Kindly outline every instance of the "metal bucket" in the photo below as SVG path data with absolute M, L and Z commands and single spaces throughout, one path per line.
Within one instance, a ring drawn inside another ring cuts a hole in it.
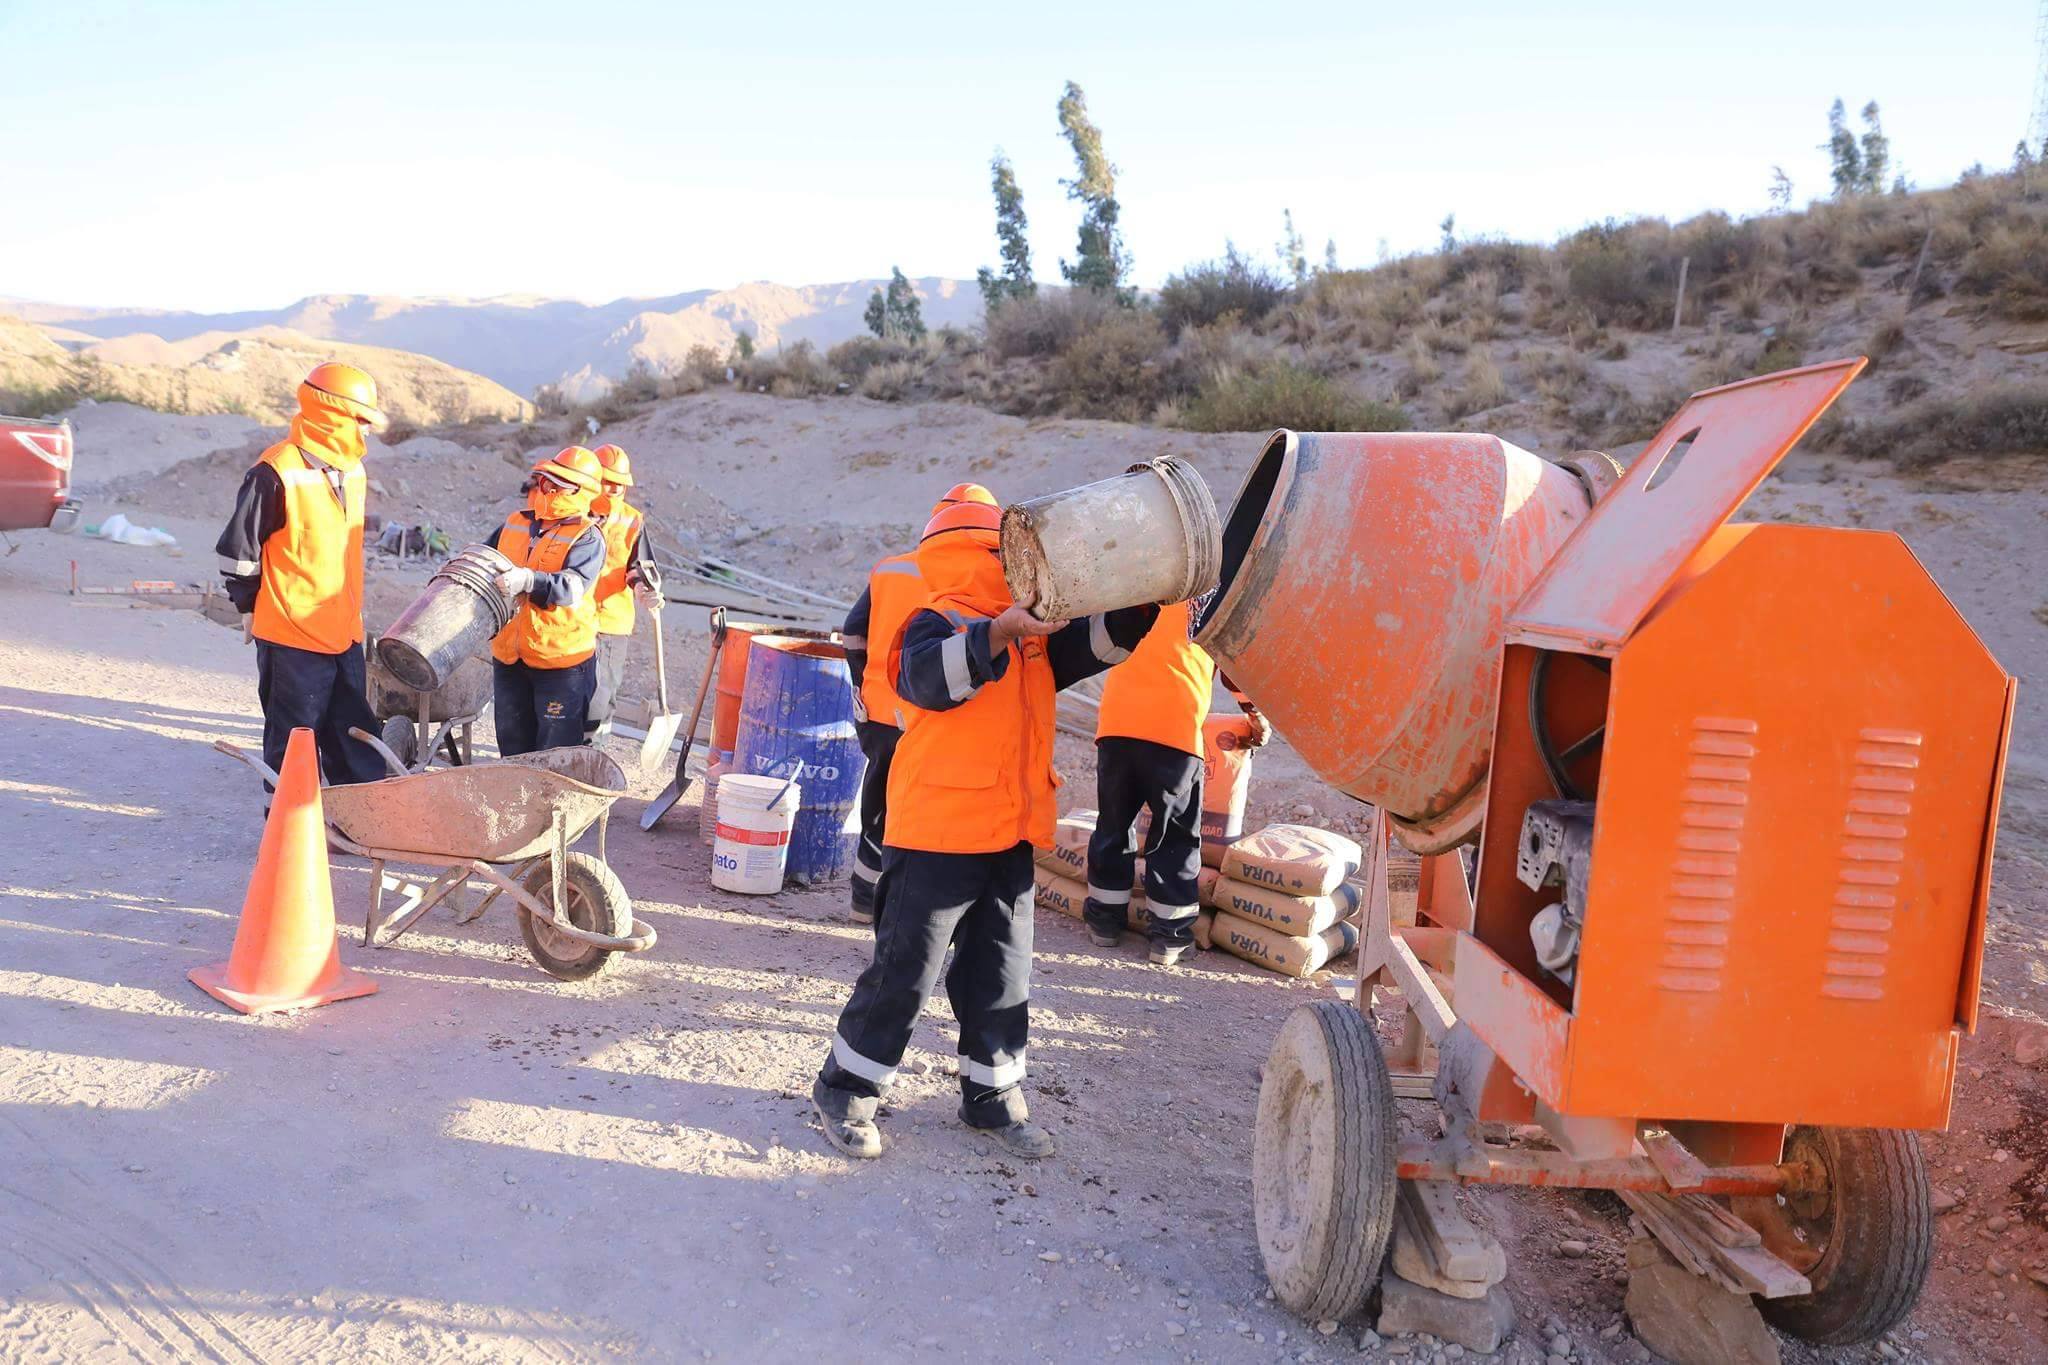
M 497 590 L 496 576 L 513 567 L 509 559 L 486 545 L 468 545 L 437 570 L 422 593 L 392 624 L 377 644 L 377 658 L 402 685 L 420 691 L 439 691 L 462 662 L 482 654 L 494 636 L 511 620 L 517 604 Z
M 1035 615 L 1045 620 L 1071 619 L 1138 605 L 1187 601 L 1215 587 L 1222 558 L 1222 530 L 1212 495 L 1198 471 L 1182 461 L 1169 457 L 1134 466 L 1125 474 L 1011 506 L 1004 511 L 1000 530 L 1005 578 L 1015 601 L 1032 603 Z
M 1589 496 L 1575 474 L 1493 436 L 1456 434 L 1314 434 L 1281 430 L 1268 439 L 1225 523 L 1222 587 L 1195 637 L 1325 782 L 1387 811 L 1404 843 L 1420 852 L 1441 851 L 1468 838 L 1483 816 L 1498 680 L 1503 619 L 1589 510 Z
M 793 778 L 801 785 L 801 801 L 791 834 L 786 870 L 789 878 L 813 884 L 839 879 L 851 870 L 858 836 L 857 804 L 865 765 L 854 717 L 851 678 L 842 646 L 818 640 L 768 635 L 753 638 L 737 737 L 736 771 L 744 774 Z

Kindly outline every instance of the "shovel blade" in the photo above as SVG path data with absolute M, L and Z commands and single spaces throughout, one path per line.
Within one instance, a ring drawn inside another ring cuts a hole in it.
M 640 820 L 640 828 L 644 831 L 651 830 L 679 801 L 687 785 L 680 787 L 673 781 L 659 795 L 644 808 Z
M 640 747 L 639 760 L 643 772 L 651 772 L 667 766 L 670 760 L 669 752 L 683 718 L 677 714 L 669 713 L 654 717 L 650 722 Z

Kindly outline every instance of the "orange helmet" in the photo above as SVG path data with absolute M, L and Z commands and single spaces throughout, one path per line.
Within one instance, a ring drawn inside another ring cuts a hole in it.
M 932 514 L 935 518 L 945 507 L 963 503 L 997 505 L 997 500 L 990 490 L 981 485 L 973 483 L 955 484 L 933 507 Z
M 630 456 L 617 444 L 606 444 L 598 447 L 592 452 L 604 471 L 602 481 L 608 485 L 630 486 L 635 482 L 632 476 Z
M 970 531 L 999 532 L 1002 514 L 1001 509 L 992 502 L 961 501 L 941 505 L 927 523 L 920 538 L 923 542 L 943 533 L 965 530 Z
M 586 492 L 595 493 L 600 491 L 603 468 L 595 454 L 582 446 L 571 446 L 536 464 L 533 473 L 550 475 Z
M 299 396 L 302 407 L 324 408 L 352 418 L 362 424 L 375 426 L 385 423 L 385 414 L 377 407 L 378 397 L 375 381 L 364 371 L 351 365 L 329 361 L 316 366 L 300 385 Z

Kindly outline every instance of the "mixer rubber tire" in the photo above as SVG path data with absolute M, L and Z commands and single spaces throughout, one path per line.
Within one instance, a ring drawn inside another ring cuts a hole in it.
M 1816 1169 L 1819 1178 L 1789 1195 L 1733 1201 L 1733 1210 L 1763 1233 L 1764 1246 L 1805 1274 L 1813 1286 L 1812 1294 L 1759 1301 L 1764 1317 L 1783 1332 L 1818 1345 L 1843 1345 L 1875 1340 L 1900 1322 L 1912 1310 L 1932 1269 L 1933 1221 L 1929 1180 L 1918 1137 L 1914 1133 L 1887 1129 L 1795 1127 L 1786 1136 L 1784 1160 Z
M 380 738 L 402 763 L 410 768 L 417 762 L 417 730 L 413 721 L 401 716 L 393 716 L 383 723 Z
M 631 900 L 613 870 L 589 854 L 571 853 L 565 863 L 564 880 L 568 918 L 575 926 L 613 937 L 626 937 L 634 931 Z M 616 951 L 562 936 L 522 906 L 517 907 L 520 932 L 530 953 L 543 970 L 560 980 L 575 981 L 590 978 L 609 964 Z M 524 889 L 544 904 L 549 902 L 553 891 L 550 870 L 544 861 L 527 876 Z
M 1396 1202 L 1396 1115 L 1392 1084 L 1378 1040 L 1367 1018 L 1350 1005 L 1326 1001 L 1296 1009 L 1283 1025 L 1264 1068 L 1255 1123 L 1253 1185 L 1257 1237 L 1267 1276 L 1277 1299 L 1306 1321 L 1344 1320 L 1359 1312 L 1377 1281 L 1393 1230 Z

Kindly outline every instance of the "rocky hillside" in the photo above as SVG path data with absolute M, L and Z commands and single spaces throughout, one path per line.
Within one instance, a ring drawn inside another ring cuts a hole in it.
M 57 412 L 82 399 L 125 402 L 168 413 L 235 414 L 265 422 L 281 422 L 291 414 L 295 387 L 308 370 L 324 360 L 337 359 L 359 366 L 376 378 L 384 410 L 396 421 L 418 427 L 483 420 L 524 420 L 532 415 L 531 403 L 496 382 L 427 356 L 379 347 L 341 343 L 270 325 L 240 332 L 203 332 L 174 341 L 145 333 L 108 340 L 59 341 L 22 319 L 0 316 L 0 409 L 25 416 Z

